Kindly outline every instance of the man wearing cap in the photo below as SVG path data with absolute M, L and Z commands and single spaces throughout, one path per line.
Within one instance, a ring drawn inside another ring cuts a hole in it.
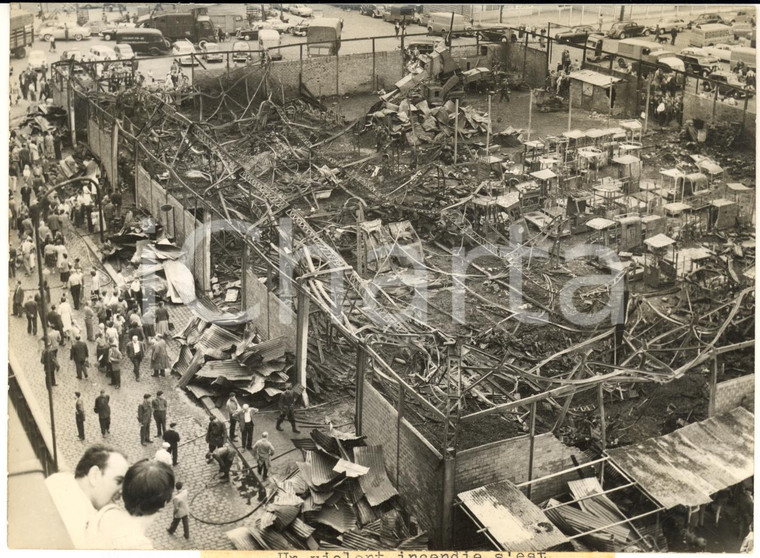
M 254 429 L 253 415 L 259 411 L 255 408 L 249 408 L 249 405 L 245 404 L 242 407 L 242 412 L 240 413 L 239 422 L 241 423 L 242 437 L 242 445 L 245 449 L 252 450 L 252 440 Z
M 79 391 L 75 392 L 76 397 L 75 410 L 75 416 L 79 440 L 83 441 L 85 440 L 84 421 L 85 421 L 84 404 Z
M 164 463 L 169 466 L 172 466 L 172 457 L 168 450 L 169 450 L 170 446 L 169 442 L 163 442 L 161 448 L 155 453 L 154 460 L 160 462 Z
M 152 408 L 150 398 L 150 394 L 144 394 L 144 400 L 138 407 L 138 420 L 141 426 L 140 430 L 141 442 L 142 445 L 146 445 L 151 442 L 150 433 L 150 427 Z
M 161 437 L 166 430 L 166 416 L 168 404 L 166 400 L 163 397 L 163 391 L 158 391 L 155 398 L 152 403 L 153 412 L 153 416 L 156 423 L 157 431 L 156 437 Z
M 164 442 L 170 443 L 170 451 L 172 458 L 172 465 L 176 466 L 178 463 L 178 444 L 180 440 L 180 436 L 175 429 L 176 425 L 175 421 L 169 424 L 169 429 L 165 430 L 163 436 Z
M 257 462 L 257 470 L 262 479 L 265 480 L 268 476 L 271 463 L 271 458 L 275 453 L 274 447 L 268 439 L 268 432 L 263 432 L 260 439 L 253 445 L 252 452 L 256 458 Z
M 119 350 L 117 342 L 112 342 L 108 351 L 107 364 L 111 374 L 111 382 L 110 384 L 120 389 L 121 385 L 121 363 L 122 355 Z
M 110 422 L 111 418 L 110 401 L 110 396 L 105 393 L 105 390 L 101 390 L 99 395 L 95 400 L 94 412 L 98 415 L 102 436 L 110 433 Z
M 76 369 L 77 379 L 81 380 L 84 374 L 84 378 L 88 378 L 87 369 L 87 360 L 89 356 L 89 350 L 87 344 L 81 340 L 81 335 L 77 334 L 70 350 L 70 359 L 74 361 Z
M 282 422 L 287 418 L 291 424 L 293 433 L 297 433 L 301 432 L 296 427 L 294 409 L 300 394 L 300 385 L 293 389 L 290 384 L 287 384 L 287 389 L 281 394 L 278 402 L 279 414 L 276 425 L 277 430 L 282 431 Z

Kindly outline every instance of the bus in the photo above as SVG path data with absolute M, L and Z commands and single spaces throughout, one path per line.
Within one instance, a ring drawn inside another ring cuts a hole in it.
M 706 24 L 697 26 L 690 30 L 689 35 L 689 46 L 703 47 L 715 45 L 721 43 L 730 43 L 733 39 L 733 33 L 729 26 L 721 24 Z
M 138 21 L 138 27 L 156 29 L 161 31 L 164 37 L 172 41 L 183 40 L 188 40 L 196 44 L 203 40 L 214 42 L 216 38 L 216 30 L 209 16 L 198 14 L 196 10 L 189 12 L 174 12 L 142 17 Z
M 343 21 L 337 18 L 317 18 L 310 23 L 307 29 L 307 47 L 309 56 L 322 56 L 337 55 L 340 48 L 341 36 Z

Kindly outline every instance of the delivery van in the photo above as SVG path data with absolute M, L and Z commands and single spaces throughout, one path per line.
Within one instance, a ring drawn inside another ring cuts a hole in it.
M 281 46 L 281 38 L 279 32 L 273 29 L 260 29 L 258 35 L 258 44 L 259 50 L 268 52 L 272 60 L 282 60 L 282 54 L 279 47 Z
M 473 27 L 467 19 L 462 15 L 450 12 L 435 12 L 430 14 L 427 24 L 427 29 L 429 34 L 434 34 L 445 35 L 451 29 L 452 32 L 460 33 L 473 32 Z M 452 13 L 453 15 L 453 26 L 452 23 Z

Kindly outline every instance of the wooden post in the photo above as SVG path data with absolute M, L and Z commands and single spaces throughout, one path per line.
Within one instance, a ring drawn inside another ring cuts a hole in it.
M 400 488 L 400 454 L 401 432 L 404 409 L 404 398 L 405 396 L 403 384 L 399 383 L 398 385 L 397 404 L 396 441 L 396 472 L 395 476 L 396 484 L 396 489 Z
M 488 97 L 488 125 L 487 129 L 486 148 L 486 156 L 490 156 L 490 142 L 492 122 L 491 119 L 491 95 L 489 92 Z
M 535 401 L 531 404 L 530 413 L 530 429 L 529 433 L 530 439 L 528 469 L 528 482 L 533 480 L 534 457 L 535 441 L 535 430 L 537 406 L 537 401 Z M 527 485 L 527 499 L 531 498 L 533 483 Z
M 598 403 L 600 414 L 601 446 L 603 452 L 606 448 L 606 421 L 604 403 L 604 397 L 603 384 L 601 381 L 598 385 Z M 604 474 L 604 461 L 600 466 L 600 485 L 603 484 Z
M 364 397 L 364 386 L 366 366 L 367 362 L 366 353 L 363 347 L 360 344 L 357 348 L 356 379 L 355 416 L 355 430 L 357 436 L 362 436 L 362 426 Z
M 716 393 L 717 384 L 718 368 L 718 358 L 716 353 L 713 357 L 713 368 L 711 376 L 710 385 L 709 399 L 708 412 L 708 417 L 711 417 L 715 415 Z
M 459 101 L 458 97 L 455 101 L 455 118 L 454 141 L 454 165 L 458 164 L 457 163 L 458 145 L 458 135 L 459 105 Z
M 529 115 L 527 135 L 527 140 L 525 141 L 530 141 L 531 128 L 532 116 L 532 100 L 533 96 L 532 92 L 532 88 L 531 88 L 529 100 Z
M 372 39 L 372 74 L 373 92 L 378 90 L 377 84 L 376 65 L 376 44 L 374 36 Z M 402 53 L 402 67 L 403 65 L 403 51 Z M 402 68 L 402 75 L 403 73 L 403 66 Z
M 304 387 L 303 394 L 304 405 L 308 408 L 308 394 L 306 389 L 306 369 L 308 345 L 308 321 L 310 301 L 308 297 L 305 293 L 305 287 L 301 283 L 298 290 L 297 307 L 297 331 L 296 360 L 297 382 Z

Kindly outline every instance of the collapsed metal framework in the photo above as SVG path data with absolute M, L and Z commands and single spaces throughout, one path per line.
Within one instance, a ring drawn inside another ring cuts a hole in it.
M 234 142 L 220 143 L 218 129 L 226 125 L 192 120 L 154 94 L 142 88 L 132 88 L 116 96 L 92 90 L 67 63 L 52 65 L 60 83 L 72 97 L 87 98 L 88 108 L 118 127 L 119 135 L 133 146 L 135 171 L 145 164 L 169 174 L 169 185 L 210 215 L 227 223 L 244 244 L 243 263 L 250 252 L 274 274 L 279 273 L 281 296 L 296 293 L 298 314 L 296 367 L 300 382 L 305 385 L 310 304 L 314 304 L 357 350 L 356 383 L 356 427 L 361 435 L 364 381 L 369 368 L 392 391 L 397 391 L 399 411 L 408 397 L 435 423 L 443 423 L 440 450 L 446 465 L 456 454 L 461 426 L 498 413 L 504 415 L 527 407 L 530 411 L 529 434 L 535 436 L 539 402 L 546 401 L 558 415 L 552 431 L 559 429 L 576 394 L 596 388 L 604 430 L 603 389 L 638 382 L 668 382 L 719 355 L 753 346 L 754 340 L 719 344 L 755 292 L 748 287 L 702 316 L 692 315 L 692 320 L 664 319 L 675 327 L 663 332 L 652 325 L 641 309 L 644 304 L 658 312 L 646 298 L 633 309 L 629 303 L 629 320 L 621 341 L 629 350 L 621 363 L 608 363 L 616 329 L 581 330 L 567 323 L 556 306 L 557 291 L 546 274 L 525 269 L 525 278 L 551 297 L 548 304 L 524 294 L 524 298 L 553 317 L 550 327 L 583 339 L 527 367 L 505 347 L 480 348 L 480 334 L 463 339 L 424 323 L 399 306 L 399 300 L 381 288 L 374 293 L 369 284 L 312 225 L 296 203 L 302 196 L 289 196 L 276 179 L 276 152 L 270 185 L 263 181 L 257 160 Z M 313 129 L 320 141 L 310 139 L 285 105 L 278 105 L 270 99 L 264 101 L 279 119 L 278 133 L 293 155 L 311 166 L 346 167 L 346 163 L 320 149 L 343 133 Z M 501 261 L 504 268 L 494 272 L 472 264 L 480 276 L 509 289 L 513 288 L 501 278 L 518 253 L 505 255 L 471 228 L 454 207 L 442 211 L 407 204 L 402 210 L 439 222 Z M 386 193 L 368 177 L 352 170 L 338 181 L 338 187 L 365 206 L 387 205 Z M 383 348 L 391 345 L 404 346 L 426 358 L 426 376 L 403 376 L 392 365 L 391 355 Z M 449 274 L 451 282 L 464 288 L 472 300 L 486 301 L 508 317 L 504 319 L 487 318 L 502 342 L 509 343 L 521 326 L 508 330 L 503 323 L 519 314 L 473 292 L 457 274 Z M 252 227 L 239 225 L 243 220 L 271 231 L 269 242 L 257 242 L 247 234 Z M 291 237 L 293 250 L 283 250 L 272 239 Z M 505 402 L 497 403 L 478 388 L 486 385 Z M 298 270 L 295 279 L 280 272 L 283 262 Z M 179 168 L 198 170 L 192 179 L 182 179 Z M 339 280 L 347 287 L 345 294 L 332 288 Z M 674 355 L 670 361 L 654 355 L 670 351 Z M 244 202 L 232 207 L 232 191 Z M 277 220 L 287 216 L 292 233 Z M 528 478 L 532 480 L 533 447 L 532 442 Z M 444 501 L 453 502 L 453 494 L 444 494 Z M 409 182 L 412 186 L 421 178 L 413 175 Z M 205 170 L 198 169 L 198 160 L 204 161 Z M 748 320 L 744 311 L 740 322 Z

